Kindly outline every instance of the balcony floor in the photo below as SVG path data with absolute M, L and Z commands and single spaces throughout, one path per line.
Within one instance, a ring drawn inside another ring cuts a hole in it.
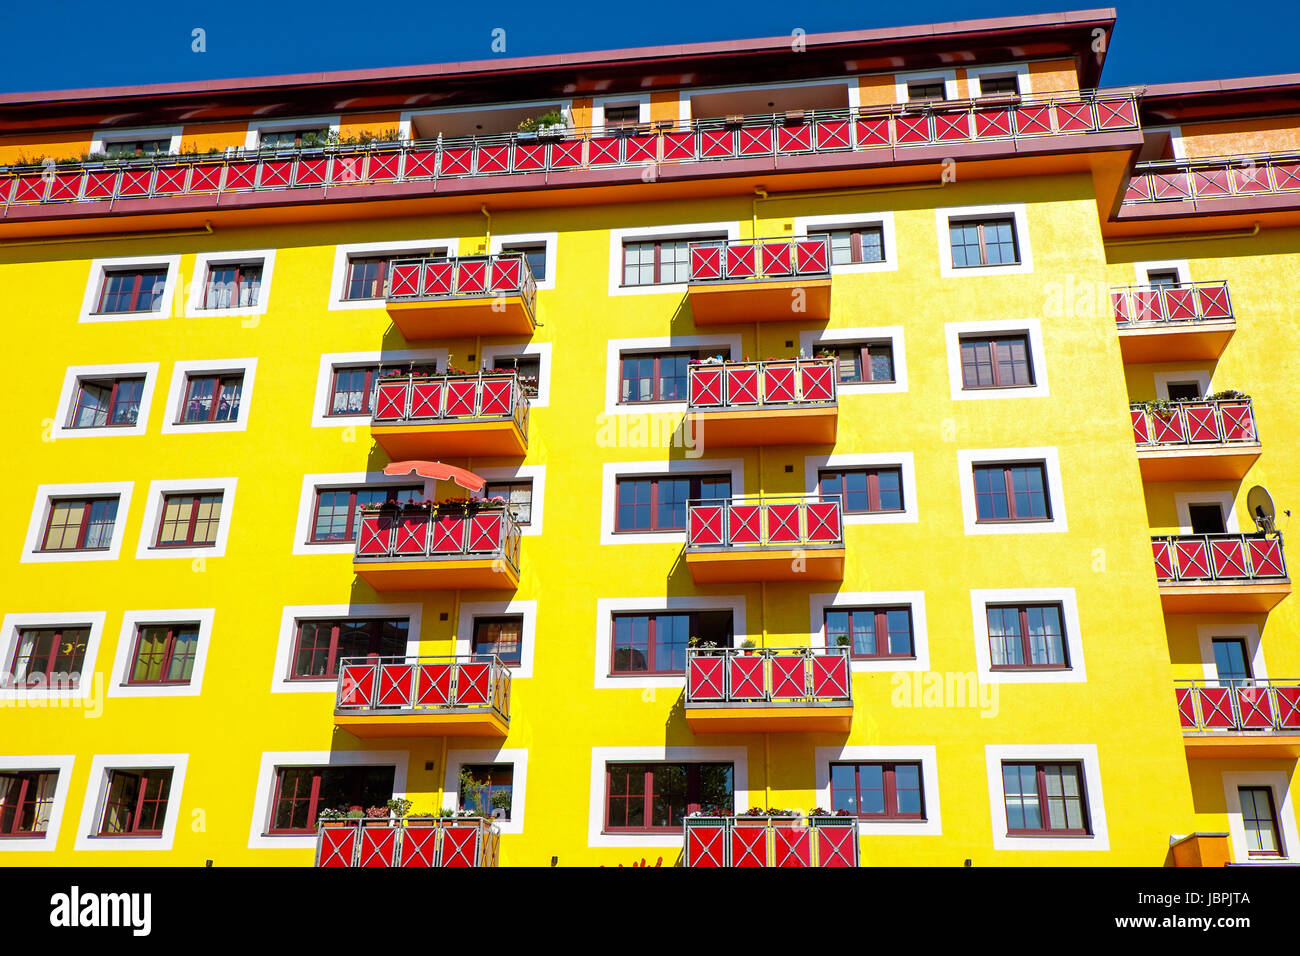
M 755 703 L 691 704 L 686 706 L 684 715 L 693 733 L 848 733 L 851 728 L 853 709 L 852 703 L 791 705 Z
M 761 321 L 824 321 L 829 318 L 831 295 L 831 278 L 813 279 L 787 279 L 756 281 L 750 280 L 688 286 L 688 296 L 695 325 L 750 323 Z M 803 291 L 802 310 L 794 311 L 796 289 Z
M 745 447 L 808 444 L 834 444 L 837 433 L 838 407 L 833 405 L 807 408 L 762 408 L 698 411 L 688 412 L 688 424 L 701 447 Z
M 462 421 L 371 425 L 371 435 L 393 461 L 414 460 L 436 460 L 453 457 L 520 457 L 526 454 L 527 440 L 514 420 L 502 421 Z
M 418 560 L 405 559 L 354 562 L 355 573 L 378 591 L 456 590 L 517 590 L 519 582 L 518 572 L 505 559 L 486 557 Z
M 423 737 L 432 736 L 507 737 L 509 724 L 491 711 L 465 711 L 440 713 L 401 711 L 386 712 L 382 711 L 334 713 L 334 725 L 359 738 Z
M 1278 605 L 1292 590 L 1291 582 L 1286 581 L 1274 583 L 1255 583 L 1245 582 L 1232 584 L 1219 582 L 1197 583 L 1160 583 L 1159 589 L 1163 610 L 1167 613 L 1266 613 Z
M 1235 330 L 1235 319 L 1226 319 L 1174 325 L 1169 324 L 1120 328 L 1118 334 L 1122 360 L 1128 364 L 1156 363 L 1169 361 L 1218 360 Z
M 440 338 L 459 338 L 503 335 L 532 336 L 535 323 L 521 295 L 497 297 L 479 297 L 464 299 L 444 299 L 386 302 L 386 308 L 395 325 L 408 342 Z
M 1242 758 L 1300 758 L 1300 733 L 1270 732 L 1237 732 L 1214 733 L 1184 733 L 1184 742 L 1187 758 L 1192 759 Z
M 1154 482 L 1216 480 L 1240 480 L 1260 456 L 1263 447 L 1257 443 L 1249 444 L 1235 443 L 1230 444 L 1182 445 L 1167 447 L 1138 448 L 1138 458 L 1143 481 Z
M 700 552 L 687 552 L 685 560 L 694 583 L 724 583 L 813 580 L 818 581 L 843 581 L 845 551 L 842 547 L 831 549 L 799 548 Z

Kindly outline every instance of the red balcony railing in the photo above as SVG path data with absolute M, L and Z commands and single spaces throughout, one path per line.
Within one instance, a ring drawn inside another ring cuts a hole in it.
M 1246 679 L 1218 681 L 1190 680 L 1176 681 L 1176 698 L 1181 724 L 1185 732 L 1248 731 L 1265 733 L 1278 731 L 1300 734 L 1300 680 L 1263 680 Z
M 689 284 L 726 283 L 742 281 L 777 281 L 785 279 L 818 279 L 830 277 L 830 252 L 828 240 L 823 237 L 797 239 L 785 238 L 717 241 L 692 244 L 689 248 Z
M 1226 281 L 1214 282 L 1184 283 L 1175 285 L 1115 287 L 1110 291 L 1115 321 L 1120 328 L 1170 323 L 1191 323 L 1210 320 L 1228 320 L 1234 317 Z
M 689 816 L 684 822 L 684 866 L 692 867 L 859 867 L 858 823 L 857 818 L 845 816 L 804 817 L 712 816 Z
M 807 704 L 819 702 L 852 703 L 848 647 L 815 648 L 789 648 L 733 649 L 687 648 L 686 704 Z
M 768 495 L 738 498 L 727 501 L 713 499 L 688 502 L 687 525 L 687 551 L 749 550 L 758 548 L 843 547 L 843 525 L 839 496 Z
M 348 658 L 340 663 L 334 714 L 359 716 L 370 714 L 388 717 L 412 714 L 492 713 L 508 724 L 511 682 L 509 669 L 493 655 L 464 656 Z
M 224 194 L 309 189 L 326 191 L 331 198 L 347 199 L 347 187 L 558 171 L 832 153 L 888 151 L 957 143 L 1003 143 L 1139 129 L 1135 94 L 1127 91 L 1086 92 L 829 110 L 811 110 L 655 124 L 631 135 L 610 135 L 603 127 L 569 130 L 557 138 L 516 133 L 261 153 L 237 151 L 223 155 L 159 158 L 117 162 L 0 168 L 0 207 L 48 203 L 109 203 L 121 200 L 189 196 L 220 197 Z
M 522 255 L 509 253 L 496 255 L 455 258 L 398 259 L 393 262 L 387 285 L 386 298 L 388 302 L 414 302 L 456 299 L 477 299 L 510 296 L 522 296 L 530 315 L 535 313 L 536 283 L 526 259 Z
M 1137 164 L 1125 192 L 1123 203 L 1129 205 L 1164 202 L 1209 200 L 1300 192 L 1300 155 L 1293 153 L 1260 153 L 1246 155 L 1151 161 Z
M 363 511 L 354 562 L 400 560 L 417 562 L 474 558 L 501 558 L 517 572 L 519 568 L 520 532 L 512 514 L 508 511 L 486 508 L 460 513 L 447 514 L 418 508 L 383 508 L 378 511 Z
M 496 826 L 482 818 L 409 817 L 401 820 L 371 820 L 363 819 L 322 822 L 317 834 L 316 867 L 386 867 L 409 868 L 444 867 L 494 867 L 498 865 L 500 832 Z
M 1131 404 L 1131 416 L 1135 442 L 1139 448 L 1157 448 L 1219 444 L 1249 444 L 1259 442 L 1249 398 L 1228 400 L 1195 400 L 1170 403 L 1168 412 L 1151 410 L 1144 404 Z
M 1158 581 L 1162 583 L 1180 582 L 1223 583 L 1281 582 L 1287 579 L 1281 538 L 1233 534 L 1210 534 L 1206 535 L 1181 535 L 1152 537 L 1152 546 Z
M 711 409 L 787 406 L 833 405 L 836 401 L 836 365 L 833 359 L 790 359 L 749 362 L 699 363 L 688 366 L 688 407 L 692 409 Z
M 454 421 L 514 421 L 523 435 L 527 436 L 529 403 L 516 375 L 512 371 L 500 372 L 481 372 L 474 375 L 404 376 L 382 379 L 375 387 L 372 422 L 384 425 L 409 424 L 430 424 Z

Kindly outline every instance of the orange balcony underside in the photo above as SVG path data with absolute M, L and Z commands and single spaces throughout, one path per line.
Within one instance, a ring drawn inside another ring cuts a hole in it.
M 1189 446 L 1139 449 L 1138 456 L 1142 479 L 1147 482 L 1210 480 L 1240 480 L 1260 456 L 1262 449 L 1259 444 L 1237 445 Z
M 753 704 L 727 704 L 720 706 L 688 705 L 685 709 L 686 721 L 694 733 L 733 733 L 764 732 L 788 733 L 807 732 L 847 733 L 851 728 L 853 708 L 851 704 L 794 706 L 757 703 Z
M 1300 734 L 1270 733 L 1266 732 L 1234 733 L 1210 734 L 1185 734 L 1183 738 L 1188 759 L 1243 758 L 1300 758 Z
M 1220 612 L 1265 613 L 1271 610 L 1292 591 L 1290 582 L 1272 583 L 1243 583 L 1234 584 L 1214 583 L 1180 584 L 1163 582 L 1159 587 L 1163 610 L 1167 613 L 1216 613 Z
M 502 421 L 459 421 L 415 424 L 371 425 L 371 435 L 393 460 L 435 460 L 452 457 L 523 456 L 527 448 L 526 439 L 514 420 Z
M 828 320 L 830 312 L 831 278 L 751 280 L 688 286 L 688 296 L 695 325 L 750 323 L 758 321 L 787 321 Z
M 391 301 L 386 304 L 387 311 L 404 338 L 409 341 L 443 338 L 514 335 L 527 336 L 534 332 L 534 323 L 522 296 L 512 296 L 412 301 Z
M 507 737 L 508 725 L 497 713 L 489 711 L 463 711 L 444 713 L 364 713 L 334 714 L 334 724 L 359 738 L 409 737 L 440 736 Z
M 1119 329 L 1118 336 L 1123 362 L 1130 364 L 1154 363 L 1170 361 L 1218 360 L 1235 330 L 1235 321 L 1230 319 L 1185 325 L 1125 328 Z
M 755 408 L 725 411 L 701 411 L 688 413 L 688 425 L 701 447 L 722 447 L 801 444 L 832 444 L 836 441 L 838 412 L 837 406 L 784 409 L 770 408 Z
M 461 559 L 402 560 L 354 562 L 355 573 L 378 591 L 452 590 L 457 589 L 486 590 L 516 590 L 519 582 L 518 572 L 506 560 L 476 557 Z
M 821 581 L 843 581 L 845 552 L 843 548 L 831 549 L 772 549 L 720 552 L 687 552 L 686 563 L 694 583 L 717 583 L 812 580 Z
M 1170 850 L 1170 862 L 1166 864 L 1175 867 L 1225 867 L 1232 859 L 1231 847 L 1229 835 L 1225 833 L 1195 833 L 1189 835 L 1172 846 Z

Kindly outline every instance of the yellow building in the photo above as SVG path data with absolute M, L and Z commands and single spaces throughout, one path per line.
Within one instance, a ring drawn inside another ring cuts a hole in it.
M 1300 735 L 1300 653 L 1282 539 L 1300 490 L 1290 424 L 1300 416 L 1287 342 L 1300 262 L 1300 79 L 1289 77 L 1115 91 L 1100 84 L 1113 10 L 527 60 L 3 98 L 0 108 L 0 277 L 18 402 L 4 421 L 0 861 L 17 865 L 615 865 L 662 857 L 665 865 L 1180 865 L 1294 861 L 1300 853 L 1293 785 Z

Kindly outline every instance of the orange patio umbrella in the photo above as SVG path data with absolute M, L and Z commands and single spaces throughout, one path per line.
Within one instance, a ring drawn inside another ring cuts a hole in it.
M 400 461 L 385 466 L 384 473 L 390 476 L 402 476 L 413 473 L 423 478 L 438 480 L 451 480 L 461 487 L 471 492 L 481 491 L 486 483 L 485 479 L 467 470 L 439 462 L 421 461 Z

